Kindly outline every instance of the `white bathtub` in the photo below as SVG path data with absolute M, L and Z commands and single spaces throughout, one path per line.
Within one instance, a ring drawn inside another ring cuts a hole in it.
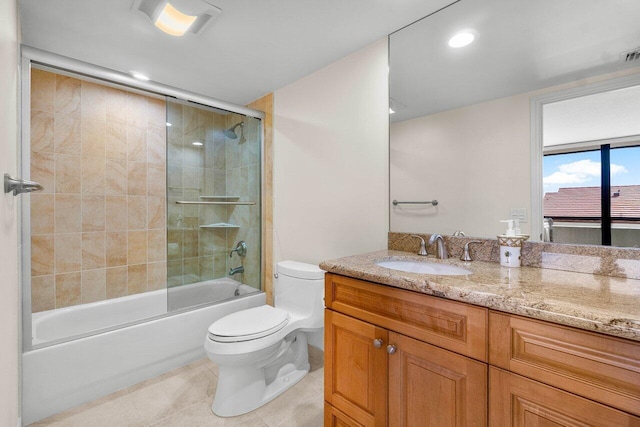
M 168 291 L 170 310 L 187 305 L 204 304 L 213 300 L 224 300 L 219 303 L 102 333 L 88 336 L 23 353 L 23 423 L 27 425 L 51 415 L 111 393 L 204 357 L 203 343 L 209 325 L 223 316 L 236 311 L 265 304 L 265 294 L 229 278 L 225 278 L 164 290 L 151 292 L 94 303 L 34 314 L 33 323 L 34 345 L 71 336 L 86 334 L 119 324 L 139 321 L 146 317 L 166 314 Z M 239 289 L 240 296 L 233 295 Z

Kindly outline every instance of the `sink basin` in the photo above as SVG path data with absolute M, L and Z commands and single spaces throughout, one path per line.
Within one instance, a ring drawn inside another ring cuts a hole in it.
M 472 272 L 463 268 L 445 264 L 429 262 L 409 261 L 383 261 L 375 263 L 380 267 L 407 272 L 428 274 L 437 275 L 465 275 L 472 274 Z

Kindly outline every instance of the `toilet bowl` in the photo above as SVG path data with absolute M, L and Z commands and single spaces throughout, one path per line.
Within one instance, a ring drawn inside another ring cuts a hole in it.
M 209 328 L 204 346 L 208 357 L 219 366 L 218 383 L 212 409 L 216 415 L 224 417 L 237 416 L 251 411 L 265 404 L 281 394 L 302 379 L 309 371 L 307 340 L 306 332 L 318 331 L 323 327 L 323 309 L 324 271 L 313 265 L 292 261 L 284 261 L 277 264 L 277 274 L 274 283 L 274 306 L 264 305 L 230 314 L 213 323 Z

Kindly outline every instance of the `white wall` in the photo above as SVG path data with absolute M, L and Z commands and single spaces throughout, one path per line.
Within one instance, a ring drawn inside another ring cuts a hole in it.
M 421 232 L 451 234 L 457 229 L 473 236 L 493 237 L 507 228 L 499 220 L 509 218 L 510 208 L 525 208 L 528 216 L 530 212 L 530 140 L 529 110 L 530 94 L 524 94 L 391 124 L 391 199 L 415 201 L 438 199 L 438 207 L 405 205 L 392 208 L 390 230 L 401 232 Z M 529 231 L 529 222 L 521 225 L 524 233 Z
M 275 262 L 286 259 L 312 263 L 386 248 L 388 225 L 388 66 L 387 39 L 385 38 L 275 92 L 274 105 L 274 246 Z
M 16 426 L 19 418 L 19 339 L 18 330 L 19 326 L 17 214 L 17 200 L 13 195 L 1 193 L 0 198 L 0 362 L 0 426 Z M 17 100 L 19 76 L 17 63 L 18 57 L 18 35 L 17 2 L 13 0 L 0 0 L 0 7 L 0 176 L 9 173 L 15 176 L 17 169 L 17 153 L 18 117 Z

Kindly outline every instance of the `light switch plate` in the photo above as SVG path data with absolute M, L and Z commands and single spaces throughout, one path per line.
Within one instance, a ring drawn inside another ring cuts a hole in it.
M 526 210 L 525 208 L 511 208 L 510 211 L 510 219 L 515 219 L 519 220 L 520 223 L 527 223 Z

